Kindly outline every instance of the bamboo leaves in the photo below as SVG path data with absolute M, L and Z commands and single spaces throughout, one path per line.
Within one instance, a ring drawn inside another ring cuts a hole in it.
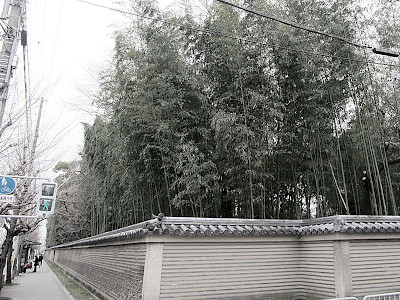
M 92 234 L 147 219 L 154 213 L 162 212 L 172 215 L 189 215 L 203 217 L 298 218 L 346 213 L 397 214 L 399 187 L 397 183 L 400 174 L 394 162 L 400 155 L 398 144 L 398 109 L 396 88 L 382 82 L 377 84 L 376 78 L 388 78 L 385 73 L 353 60 L 363 60 L 366 54 L 351 46 L 256 18 L 219 4 L 209 6 L 200 20 L 185 6 L 185 16 L 162 14 L 149 2 L 140 0 L 137 9 L 152 19 L 133 23 L 117 37 L 114 63 L 102 79 L 101 105 L 107 108 L 106 115 L 87 128 L 83 159 L 83 165 L 89 179 L 85 184 L 91 207 Z M 318 29 L 356 39 L 358 10 L 352 0 L 340 0 L 329 2 L 306 0 L 299 2 L 290 0 L 272 4 L 261 1 L 250 1 L 252 6 L 301 23 L 314 24 Z

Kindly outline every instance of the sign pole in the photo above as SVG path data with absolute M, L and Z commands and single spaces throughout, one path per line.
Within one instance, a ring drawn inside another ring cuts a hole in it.
M 51 179 L 42 177 L 32 177 L 26 176 L 10 175 L 0 175 L 0 177 L 9 177 L 14 178 L 31 179 L 42 180 L 47 181 L 51 181 Z
M 17 215 L 0 215 L 0 218 L 43 218 L 43 216 L 33 216 Z

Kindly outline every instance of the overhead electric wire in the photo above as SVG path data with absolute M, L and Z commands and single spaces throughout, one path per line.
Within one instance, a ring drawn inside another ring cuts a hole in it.
M 45 0 L 44 3 L 43 15 L 39 18 L 41 19 L 43 23 L 40 37 L 38 34 L 39 41 L 37 41 L 41 43 L 39 60 L 37 61 L 42 61 L 43 55 L 43 49 L 42 45 L 44 45 L 47 40 L 46 38 L 45 40 L 45 28 L 51 28 L 48 26 L 46 27 L 46 16 L 48 16 L 48 14 L 46 14 L 47 2 L 47 0 Z M 35 2 L 37 2 L 36 0 Z
M 181 28 L 185 28 L 200 32 L 216 35 L 236 40 L 250 43 L 254 43 L 264 45 L 271 48 L 276 48 L 294 52 L 297 52 L 314 56 L 323 57 L 327 57 L 344 60 L 351 61 L 359 63 L 363 63 L 381 65 L 395 67 L 400 67 L 400 65 L 378 62 L 370 60 L 365 60 L 349 58 L 345 57 L 326 54 L 291 48 L 278 45 L 248 38 L 229 35 L 225 33 L 220 32 L 206 29 L 199 29 L 194 27 L 173 22 L 161 19 L 145 16 L 135 13 L 122 10 L 91 2 L 83 0 L 77 0 L 77 1 L 106 9 L 124 14 L 135 16 L 137 17 L 154 21 L 160 21 L 166 24 L 172 25 Z M 363 47 L 366 48 L 371 48 L 369 47 Z
M 61 0 L 58 14 L 57 23 L 54 40 L 53 41 L 53 48 L 52 55 L 49 68 L 49 77 L 51 81 L 51 78 L 53 73 L 53 69 L 54 61 L 56 50 L 56 45 L 59 31 L 60 25 L 61 15 L 63 4 L 63 0 Z
M 1 29 L 5 32 L 3 33 L 7 33 L 7 29 L 6 29 L 9 25 L 2 20 L 0 20 L 0 25 Z
M 287 21 L 279 19 L 275 17 L 269 16 L 255 11 L 247 8 L 242 7 L 233 3 L 225 1 L 226 0 L 215 0 L 219 2 L 236 8 L 247 12 L 258 16 L 272 20 L 301 30 L 321 35 L 342 41 L 349 44 L 360 48 L 373 49 L 373 47 L 371 46 L 358 44 L 354 42 L 340 36 L 309 28 L 300 25 Z
M 6 22 L 2 19 L 0 19 L 0 21 L 6 28 L 11 29 L 13 28 Z
M 29 61 L 28 50 L 26 23 L 26 16 L 27 12 L 26 7 L 22 13 L 21 32 L 21 42 L 23 49 L 22 53 L 23 59 L 23 78 L 24 82 L 25 104 L 25 119 L 26 125 L 24 134 L 25 136 L 25 141 L 29 147 L 31 139 L 31 135 L 30 134 L 31 130 L 32 112 L 32 107 L 30 91 Z M 24 147 L 23 153 L 23 157 L 26 157 L 26 147 Z

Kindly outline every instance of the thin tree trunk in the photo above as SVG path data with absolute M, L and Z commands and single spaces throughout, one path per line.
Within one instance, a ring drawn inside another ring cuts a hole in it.
M 243 87 L 240 69 L 239 70 L 239 77 L 241 96 L 243 111 L 244 118 L 246 131 L 247 155 L 247 164 L 249 176 L 250 199 L 250 207 L 251 217 L 253 220 L 255 215 L 254 210 L 254 205 L 253 186 L 252 169 L 251 154 L 251 150 L 249 136 L 249 131 L 247 119 L 247 110 L 244 97 Z
M 12 247 L 12 241 L 14 234 L 14 225 L 15 219 L 14 218 L 11 222 L 10 228 L 8 229 L 5 240 L 4 241 L 1 249 L 2 249 L 0 256 L 0 284 L 0 290 L 3 286 L 1 285 L 3 284 L 2 277 L 3 271 L 6 263 L 7 257 L 10 247 Z
M 7 257 L 7 263 L 6 267 L 7 271 L 6 276 L 6 282 L 7 284 L 11 284 L 12 280 L 12 264 L 13 266 L 12 259 L 12 254 L 13 250 L 12 246 L 13 244 L 12 242 L 8 250 Z
M 171 199 L 170 190 L 169 177 L 166 168 L 165 162 L 165 158 L 162 152 L 161 151 L 162 162 L 164 171 L 164 175 L 166 187 L 168 201 L 169 213 L 170 216 L 173 216 L 172 209 L 172 203 Z

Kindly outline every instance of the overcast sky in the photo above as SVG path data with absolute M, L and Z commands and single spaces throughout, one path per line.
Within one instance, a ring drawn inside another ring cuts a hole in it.
M 38 0 L 29 2 L 27 9 L 27 22 L 31 91 L 35 97 L 44 97 L 46 101 L 44 106 L 42 126 L 44 133 L 50 138 L 57 134 L 63 137 L 60 143 L 52 152 L 56 160 L 69 161 L 78 158 L 78 153 L 83 143 L 83 127 L 81 122 L 92 122 L 93 116 L 86 112 L 91 103 L 86 94 L 86 90 L 93 88 L 95 81 L 92 75 L 99 69 L 105 66 L 112 56 L 114 24 L 122 24 L 123 15 L 115 12 L 83 3 L 76 0 Z M 95 3 L 117 7 L 111 0 L 94 0 Z
M 75 0 L 32 0 L 27 3 L 27 14 L 26 29 L 28 33 L 28 46 L 30 85 L 32 100 L 36 105 L 32 113 L 38 112 L 38 99 L 43 97 L 45 101 L 42 117 L 41 128 L 41 137 L 51 140 L 56 136 L 61 137 L 60 143 L 50 151 L 53 161 L 71 161 L 79 158 L 79 153 L 83 145 L 83 122 L 91 124 L 95 116 L 87 112 L 93 109 L 92 102 L 87 92 L 95 88 L 97 82 L 95 78 L 96 71 L 103 69 L 112 60 L 114 41 L 114 33 L 116 29 L 122 27 L 127 21 L 127 16 L 121 13 L 95 6 Z M 23 69 L 22 48 L 19 44 L 18 54 L 19 62 L 14 81 L 23 83 Z M 89 2 L 119 9 L 123 8 L 116 2 L 127 2 L 127 0 L 118 1 L 110 0 L 86 0 Z M 173 0 L 159 0 L 158 4 L 161 9 L 165 9 Z M 24 103 L 23 87 L 16 95 Z M 0 0 L 1 10 L 5 0 Z M 12 105 L 7 103 L 6 112 Z
M 93 123 L 94 116 L 86 112 L 92 109 L 91 102 L 85 91 L 92 90 L 96 85 L 94 74 L 99 70 L 105 67 L 112 58 L 114 42 L 114 31 L 127 22 L 127 18 L 124 14 L 84 3 L 77 0 L 36 0 L 28 1 L 27 14 L 27 22 L 29 58 L 31 81 L 31 92 L 35 91 L 34 96 L 39 97 L 43 95 L 46 100 L 43 115 L 43 129 L 50 138 L 58 134 L 64 138 L 52 152 L 57 161 L 71 161 L 79 158 L 78 154 L 83 145 L 83 129 L 82 122 Z M 110 7 L 121 9 L 122 7 L 112 0 L 87 0 L 90 2 Z M 157 2 L 162 9 L 167 6 L 173 1 L 169 0 L 161 0 Z M 22 63 L 18 69 L 22 70 Z
M 113 33 L 116 26 L 123 24 L 125 19 L 124 15 L 80 2 L 76 0 L 32 0 L 27 3 L 27 22 L 30 90 L 33 97 L 32 101 L 37 103 L 34 107 L 36 112 L 38 105 L 36 99 L 44 97 L 45 101 L 42 117 L 41 128 L 41 137 L 51 139 L 61 134 L 62 138 L 59 144 L 50 151 L 53 161 L 70 161 L 79 158 L 78 154 L 83 144 L 83 127 L 81 122 L 93 122 L 93 116 L 85 112 L 90 105 L 90 100 L 81 91 L 96 84 L 92 76 L 93 70 L 103 68 L 112 57 L 113 43 L 114 45 Z M 18 67 L 11 84 L 21 81 L 23 70 L 22 48 L 19 44 L 17 53 L 19 60 Z M 10 89 L 10 98 L 7 102 L 6 115 L 13 109 L 13 97 L 18 97 L 20 101 L 24 102 L 23 92 Z M 93 0 L 92 2 L 109 6 L 119 7 L 111 0 Z M 52 177 L 51 172 L 44 172 L 43 176 Z M 0 0 L 0 9 L 3 10 L 4 0 Z
M 27 3 L 27 20 L 30 90 L 34 101 L 44 96 L 45 102 L 42 115 L 41 130 L 41 137 L 52 139 L 56 136 L 62 136 L 61 141 L 50 151 L 53 161 L 71 161 L 79 158 L 79 153 L 83 145 L 83 129 L 82 122 L 93 123 L 94 115 L 86 112 L 91 109 L 91 101 L 84 91 L 91 90 L 96 86 L 96 81 L 93 75 L 99 70 L 105 67 L 112 58 L 114 42 L 114 30 L 126 23 L 126 18 L 123 14 L 74 0 L 32 0 Z M 23 76 L 22 46 L 19 46 L 18 52 L 19 62 L 14 81 L 20 81 Z M 87 0 L 91 2 L 109 7 L 122 8 L 111 0 Z M 18 97 L 23 102 L 23 92 L 14 92 L 14 97 Z M 163 7 L 169 4 L 171 0 L 160 0 L 159 4 Z M 41 175 L 48 177 L 56 177 L 49 171 Z M 6 109 L 12 110 L 11 98 L 7 104 Z M 3 8 L 4 0 L 0 0 L 0 9 Z M 36 101 L 36 112 L 38 105 Z

